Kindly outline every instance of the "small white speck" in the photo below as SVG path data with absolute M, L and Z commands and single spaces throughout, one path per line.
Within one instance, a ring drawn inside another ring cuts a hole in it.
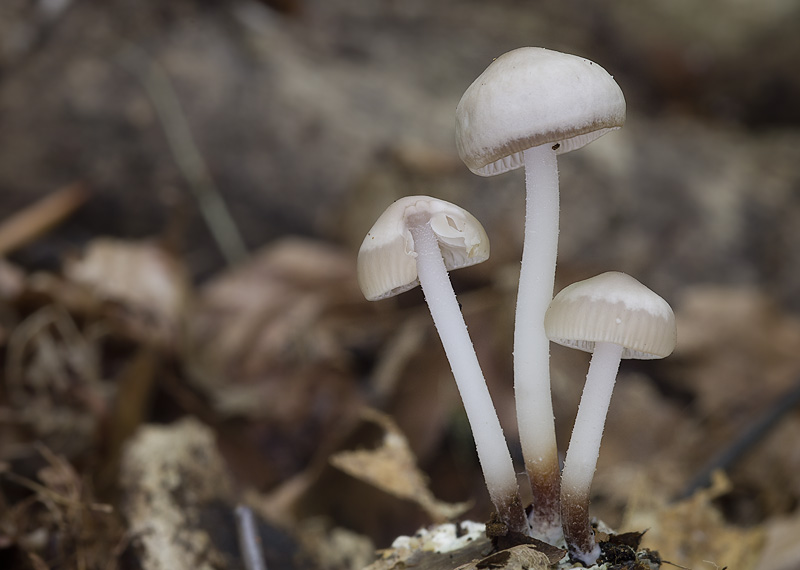
M 617 317 L 615 321 L 617 325 L 622 324 L 622 322 L 621 318 Z

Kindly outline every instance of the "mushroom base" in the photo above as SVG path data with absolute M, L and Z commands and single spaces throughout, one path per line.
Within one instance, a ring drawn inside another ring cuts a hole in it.
M 532 503 L 529 509 L 528 518 L 532 536 L 551 544 L 557 544 L 563 537 L 560 508 L 560 472 L 556 450 L 554 448 L 550 456 L 540 463 L 529 462 L 526 466 L 532 492 Z
M 601 553 L 601 549 L 595 541 L 594 532 L 589 523 L 589 495 L 585 493 L 567 491 L 562 494 L 561 503 L 563 528 L 569 554 L 571 558 L 589 566 L 594 565 Z
M 516 535 L 530 536 L 530 529 L 519 492 L 515 492 L 504 500 L 496 502 L 497 516 L 498 520 L 487 525 L 487 534 L 494 540 L 510 535 L 518 534 Z

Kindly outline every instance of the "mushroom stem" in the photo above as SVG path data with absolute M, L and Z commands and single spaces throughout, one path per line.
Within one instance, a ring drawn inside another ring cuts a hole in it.
M 624 346 L 609 342 L 596 342 L 592 356 L 567 453 L 562 477 L 561 500 L 564 533 L 570 555 L 586 565 L 593 565 L 600 554 L 600 548 L 595 542 L 588 511 L 590 489 L 599 453 L 603 430 Z
M 520 438 L 526 469 L 532 490 L 533 498 L 530 522 L 535 537 L 555 543 L 561 536 L 561 523 L 559 501 L 559 469 L 553 409 L 550 390 L 549 343 L 544 327 L 544 316 L 553 295 L 559 225 L 559 188 L 556 152 L 553 144 L 548 143 L 524 150 L 526 181 L 526 217 L 521 269 L 515 321 L 514 358 L 515 397 Z
M 510 453 L 461 311 L 444 264 L 436 235 L 431 227 L 430 219 L 408 218 L 409 228 L 415 245 L 418 277 L 433 319 L 452 369 L 474 438 L 478 456 L 489 494 L 501 520 L 508 526 L 509 530 L 528 535 L 529 531 L 521 500 Z

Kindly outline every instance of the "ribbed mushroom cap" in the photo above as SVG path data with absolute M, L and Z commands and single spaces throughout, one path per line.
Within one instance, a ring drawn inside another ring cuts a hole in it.
M 548 338 L 553 342 L 593 353 L 596 342 L 608 342 L 618 344 L 624 347 L 622 358 L 643 359 L 653 359 L 666 357 L 674 350 L 676 343 L 676 327 L 674 313 L 666 301 L 629 275 L 618 272 L 608 272 L 563 288 L 552 301 L 545 315 L 545 327 Z
M 599 65 L 581 57 L 534 47 L 523 47 L 507 53 L 495 59 L 464 93 L 456 109 L 456 144 L 460 157 L 473 173 L 483 176 L 490 176 L 518 168 L 523 165 L 522 151 L 547 143 L 556 145 L 559 154 L 580 148 L 609 131 L 621 127 L 625 120 L 626 105 L 622 91 L 612 77 Z
M 414 240 L 408 228 L 410 223 L 424 223 L 429 219 L 433 230 L 437 237 L 446 268 L 450 270 L 477 264 L 488 259 L 490 251 L 489 240 L 483 227 L 477 219 L 464 209 L 452 203 L 426 196 L 411 196 L 397 200 L 380 216 L 366 236 L 359 250 L 357 265 L 359 284 L 366 299 L 373 301 L 397 295 L 418 285 L 418 280 Z

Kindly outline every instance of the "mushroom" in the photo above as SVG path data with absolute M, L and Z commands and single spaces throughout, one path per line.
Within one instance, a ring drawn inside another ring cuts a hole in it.
M 507 525 L 509 530 L 528 535 L 528 527 L 509 450 L 447 271 L 483 262 L 489 257 L 489 242 L 483 227 L 471 214 L 454 204 L 426 196 L 413 196 L 400 199 L 388 207 L 365 237 L 358 255 L 358 281 L 367 300 L 378 300 L 396 295 L 420 284 L 453 372 L 473 434 L 479 459 L 489 494 L 501 520 Z
M 464 93 L 456 109 L 456 144 L 460 157 L 473 173 L 483 176 L 495 175 L 524 166 L 526 175 L 526 221 L 515 323 L 514 366 L 517 418 L 525 463 L 533 494 L 531 521 L 535 536 L 554 542 L 560 537 L 559 500 L 559 472 L 549 374 L 549 345 L 543 327 L 544 314 L 553 294 L 558 234 L 559 194 L 556 156 L 579 148 L 608 132 L 623 125 L 625 118 L 625 101 L 619 86 L 601 66 L 583 58 L 535 47 L 524 47 L 509 52 L 494 60 Z
M 590 488 L 597 461 L 607 412 L 621 359 L 654 359 L 666 357 L 674 350 L 676 342 L 676 326 L 673 311 L 666 301 L 629 275 L 618 272 L 608 272 L 563 288 L 551 302 L 545 317 L 545 329 L 550 341 L 593 353 L 565 461 L 561 483 L 561 503 L 564 533 L 570 555 L 585 564 L 593 565 L 601 552 L 595 541 L 588 513 Z

